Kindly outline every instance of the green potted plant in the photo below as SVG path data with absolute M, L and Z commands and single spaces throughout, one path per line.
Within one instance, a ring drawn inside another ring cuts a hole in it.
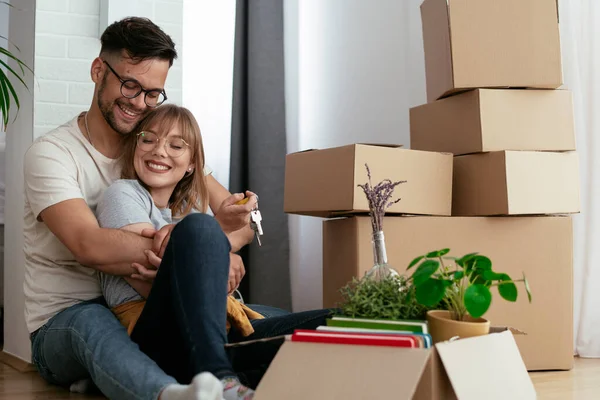
M 434 342 L 444 341 L 456 336 L 463 338 L 488 334 L 490 324 L 488 320 L 482 318 L 489 309 L 492 299 L 492 288 L 496 287 L 501 297 L 508 301 L 515 302 L 518 296 L 516 282 L 523 282 L 530 303 L 532 298 L 529 284 L 524 274 L 522 279 L 514 280 L 507 274 L 497 272 L 492 269 L 492 261 L 487 257 L 474 252 L 458 258 L 448 256 L 450 249 L 443 249 L 425 254 L 414 259 L 409 265 L 407 270 L 416 268 L 410 277 L 415 290 L 416 301 L 423 306 L 435 308 L 427 312 L 428 328 Z
M 0 58 L 0 113 L 2 117 L 0 120 L 0 129 L 5 129 L 9 121 L 9 115 L 12 101 L 11 96 L 18 111 L 15 114 L 15 119 L 20 107 L 19 98 L 9 77 L 9 75 L 13 75 L 17 80 L 27 88 L 27 85 L 21 76 L 24 76 L 26 68 L 33 73 L 33 71 L 22 61 L 6 48 L 0 46 L 0 55 L 3 55 L 15 61 L 21 73 L 19 74 L 4 61 Z M 3 39 L 12 44 L 20 52 L 19 48 L 7 38 L 0 36 Z M 5 1 L 0 1 L 0 3 L 10 7 L 14 7 Z M 2 69 L 5 68 L 6 72 Z

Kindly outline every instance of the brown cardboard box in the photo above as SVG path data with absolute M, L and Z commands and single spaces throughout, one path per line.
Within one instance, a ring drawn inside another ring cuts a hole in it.
M 369 165 L 374 186 L 384 179 L 407 182 L 395 187 L 393 199 L 402 198 L 399 202 L 388 208 L 388 213 L 422 214 L 427 215 L 451 215 L 452 155 L 404 149 L 398 146 L 353 144 L 345 146 L 320 150 L 311 150 L 286 155 L 284 202 L 284 212 L 289 213 L 326 217 L 350 213 L 363 213 L 369 211 L 367 199 L 362 189 L 356 185 L 368 182 L 365 164 Z
M 455 155 L 492 151 L 507 150 L 564 151 L 575 150 L 575 143 L 572 95 L 570 91 L 562 90 L 477 89 L 410 109 L 410 120 L 411 148 L 417 150 L 449 152 Z
M 551 152 L 502 151 L 460 156 L 454 157 L 454 169 L 452 215 L 459 216 L 522 215 L 531 214 L 549 214 L 578 213 L 580 209 L 578 156 L 576 152 L 557 153 Z
M 573 361 L 573 242 L 572 219 L 568 216 L 510 217 L 397 217 L 389 216 L 384 218 L 384 229 L 389 264 L 401 273 L 405 273 L 408 265 L 413 258 L 433 250 L 451 248 L 451 255 L 461 256 L 471 252 L 477 252 L 490 257 L 496 270 L 507 273 L 517 280 L 523 271 L 530 282 L 533 300 L 529 305 L 522 284 L 518 284 L 519 296 L 516 304 L 502 300 L 497 291 L 493 291 L 492 305 L 485 317 L 490 319 L 492 324 L 517 327 L 528 334 L 515 338 L 528 370 L 572 369 Z M 333 307 L 341 300 L 338 290 L 354 277 L 362 277 L 373 265 L 370 219 L 366 216 L 328 220 L 323 222 L 323 306 Z
M 427 98 L 429 102 L 459 91 L 475 88 L 494 87 L 559 88 L 563 81 L 557 4 L 556 0 L 425 0 L 421 6 L 421 14 L 425 57 Z
M 535 399 L 537 395 L 523 363 L 511 332 L 505 331 L 480 337 L 442 343 L 431 349 L 410 349 L 391 347 L 289 342 L 283 344 L 257 388 L 255 400 L 274 400 L 335 399 L 344 400 L 403 399 L 426 400 L 476 400 Z

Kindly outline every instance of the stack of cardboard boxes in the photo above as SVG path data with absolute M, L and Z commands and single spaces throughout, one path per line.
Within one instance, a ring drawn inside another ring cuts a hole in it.
M 402 274 L 413 257 L 434 250 L 448 247 L 456 257 L 475 251 L 488 256 L 496 269 L 517 279 L 526 274 L 533 294 L 533 302 L 529 304 L 522 285 L 518 283 L 519 297 L 516 303 L 505 302 L 494 290 L 491 310 L 485 315 L 497 326 L 514 326 L 528 333 L 515 337 L 527 370 L 571 369 L 573 361 L 573 232 L 571 214 L 579 211 L 579 184 L 571 92 L 557 89 L 562 85 L 562 73 L 557 4 L 555 0 L 425 0 L 421 7 L 426 64 L 427 104 L 410 109 L 411 149 L 363 144 L 289 154 L 286 167 L 285 212 L 331 218 L 323 222 L 323 307 L 333 307 L 340 300 L 339 289 L 354 277 L 362 277 L 372 266 L 371 228 L 366 197 L 357 184 L 367 181 L 364 164 L 369 163 L 374 184 L 385 178 L 408 181 L 395 189 L 395 196 L 403 199 L 389 209 L 383 225 L 389 263 Z

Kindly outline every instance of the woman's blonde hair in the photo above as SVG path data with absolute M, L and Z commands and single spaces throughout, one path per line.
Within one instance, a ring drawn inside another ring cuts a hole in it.
M 194 209 L 203 212 L 207 211 L 209 197 L 206 178 L 204 172 L 205 162 L 204 151 L 201 133 L 198 123 L 190 111 L 186 108 L 170 104 L 165 104 L 151 111 L 140 123 L 137 128 L 127 140 L 124 153 L 121 160 L 122 164 L 121 178 L 126 179 L 136 179 L 147 189 L 147 185 L 139 179 L 134 167 L 134 160 L 137 143 L 137 137 L 138 133 L 145 130 L 154 132 L 160 137 L 166 135 L 174 126 L 178 125 L 182 137 L 189 146 L 191 153 L 191 160 L 195 167 L 191 173 L 187 173 L 177 184 L 169 200 L 169 207 L 174 217 L 181 217 L 187 215 Z

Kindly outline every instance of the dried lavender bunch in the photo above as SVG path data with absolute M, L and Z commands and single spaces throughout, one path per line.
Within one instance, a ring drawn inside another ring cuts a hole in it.
M 390 200 L 396 186 L 407 181 L 401 181 L 393 182 L 389 179 L 385 179 L 373 187 L 371 180 L 371 173 L 368 164 L 364 163 L 367 171 L 368 183 L 357 185 L 362 188 L 367 198 L 369 205 L 371 221 L 373 232 L 375 232 L 383 230 L 383 219 L 387 208 L 400 201 L 400 198 L 394 200 Z

